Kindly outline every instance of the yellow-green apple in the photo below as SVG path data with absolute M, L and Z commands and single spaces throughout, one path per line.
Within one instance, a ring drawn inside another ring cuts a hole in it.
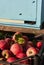
M 18 38 L 18 44 L 23 45 L 24 45 L 26 41 L 25 40 L 24 38 Z
M 21 32 L 16 32 L 12 37 L 12 41 L 13 39 L 16 43 L 18 39 L 18 38 L 22 37 L 22 36 Z
M 18 38 L 18 43 L 22 45 L 27 43 L 28 39 L 29 40 L 27 36 L 22 35 L 22 36 Z

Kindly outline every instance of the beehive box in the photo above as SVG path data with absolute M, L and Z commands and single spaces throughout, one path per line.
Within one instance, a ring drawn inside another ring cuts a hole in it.
M 0 0 L 0 30 L 3 30 L 8 31 L 6 30 L 11 31 L 16 32 L 16 31 L 28 33 L 32 33 L 36 34 L 34 33 L 41 34 L 39 33 L 44 34 L 44 29 L 43 31 L 44 27 L 44 0 L 39 0 L 41 1 L 37 0 L 39 1 L 35 0 L 34 1 L 32 0 L 31 1 L 29 0 L 28 1 L 22 0 L 23 1 L 19 0 L 20 1 L 15 0 L 11 1 L 13 0 L 9 1 L 11 0 L 3 0 L 5 1 Z M 42 29 L 42 30 L 39 29 L 43 28 Z
M 0 0 L 0 25 L 4 24 L 3 25 L 10 25 L 10 26 L 23 27 L 23 28 L 33 28 L 33 29 L 35 28 L 36 29 L 44 28 L 44 0 L 41 0 L 39 1 L 39 0 L 28 0 L 28 1 L 27 0 L 26 1 L 25 0 L 18 0 L 18 1 L 17 0 L 13 0 L 13 1 L 12 0 Z M 16 23 L 14 22 L 14 20 L 21 20 L 19 21 L 18 22 L 16 21 Z M 9 22 L 7 21 L 7 22 L 4 22 L 9 19 Z M 4 20 L 5 19 L 5 20 Z M 11 21 L 12 20 L 12 21 Z M 11 23 L 10 23 L 11 22 Z

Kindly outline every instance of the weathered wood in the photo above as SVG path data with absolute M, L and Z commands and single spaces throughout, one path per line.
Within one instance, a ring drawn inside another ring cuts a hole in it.
M 3 31 L 8 31 L 17 32 L 18 31 L 24 33 L 31 33 L 39 35 L 40 34 L 44 34 L 44 29 L 40 30 L 27 28 L 23 28 L 10 26 L 6 26 L 0 25 L 0 30 Z

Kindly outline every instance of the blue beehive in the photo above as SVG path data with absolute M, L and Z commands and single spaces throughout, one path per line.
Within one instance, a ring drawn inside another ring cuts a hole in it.
M 14 20 L 20 20 L 25 22 L 21 23 L 18 23 L 20 24 L 13 22 L 6 22 L 0 21 L 0 25 L 6 25 L 19 27 L 30 28 L 40 29 L 42 25 L 43 23 L 44 25 L 44 0 L 0 0 L 0 19 L 9 19 L 13 21 Z

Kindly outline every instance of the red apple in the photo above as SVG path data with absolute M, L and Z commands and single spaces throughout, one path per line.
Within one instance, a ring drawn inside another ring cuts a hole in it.
M 26 45 L 26 49 L 27 49 L 34 46 L 32 41 L 28 41 Z
M 22 51 L 22 53 L 18 53 L 16 56 L 16 57 L 22 59 L 20 58 L 26 57 L 26 53 L 25 55 Z
M 42 46 L 42 42 L 41 41 L 37 42 L 37 46 L 36 44 L 37 48 L 39 48 L 39 50 Z
M 14 41 L 10 38 L 5 38 L 5 42 L 9 44 L 13 42 Z
M 28 37 L 23 35 L 22 37 L 27 41 L 29 41 L 29 38 Z
M 8 49 L 9 49 L 9 45 L 4 41 L 6 40 L 0 40 L 0 48 L 1 50 Z
M 8 58 L 14 55 L 12 53 L 10 50 L 3 50 L 2 52 L 2 56 L 7 59 Z
M 11 51 L 14 55 L 18 54 L 18 53 L 23 51 L 22 47 L 17 43 L 13 44 L 12 45 L 10 49 Z
M 15 62 L 16 58 L 14 57 L 9 57 L 7 60 L 7 62 L 11 63 L 14 62 Z
M 27 57 L 36 55 L 38 52 L 36 48 L 32 47 L 31 47 L 27 49 L 26 53 Z
M 15 42 L 10 38 L 5 38 L 5 41 L 8 45 L 10 49 L 10 46 Z

